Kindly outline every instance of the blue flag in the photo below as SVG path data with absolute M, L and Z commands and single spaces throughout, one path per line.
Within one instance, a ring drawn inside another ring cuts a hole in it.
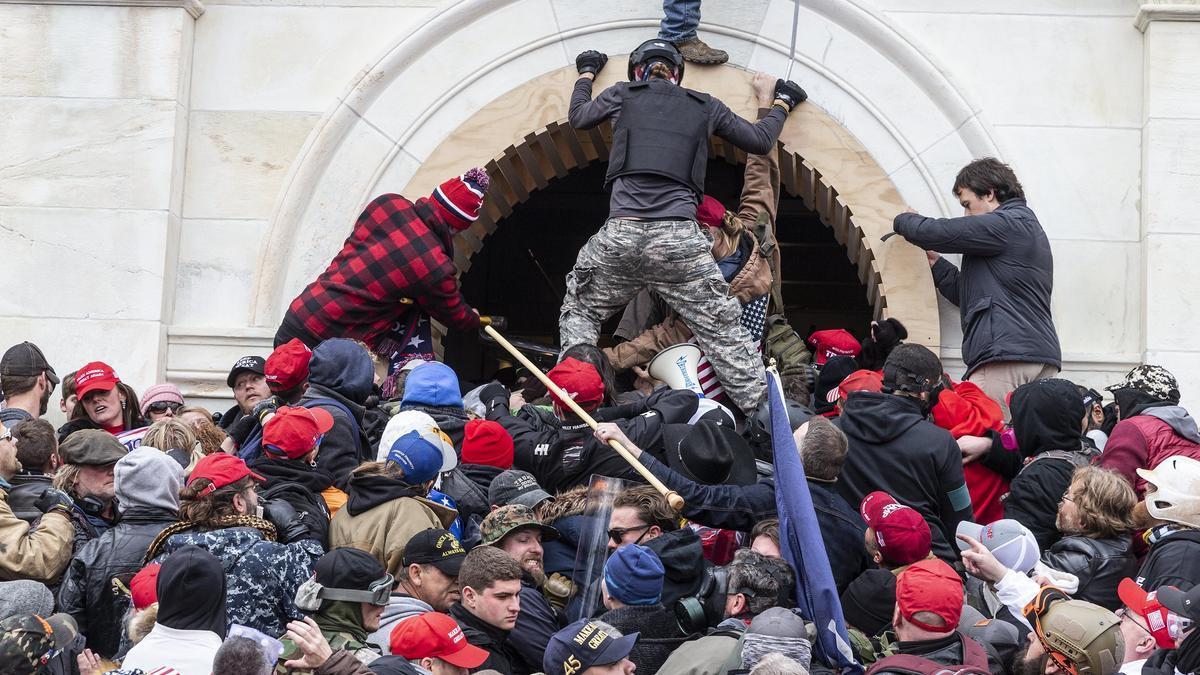
M 814 648 L 827 664 L 850 673 L 863 673 L 862 666 L 856 662 L 845 625 L 842 610 L 797 446 L 793 437 L 787 413 L 775 373 L 768 371 L 767 377 L 776 485 L 776 504 L 779 516 L 782 555 L 797 573 L 796 601 L 802 615 L 815 623 L 818 639 Z

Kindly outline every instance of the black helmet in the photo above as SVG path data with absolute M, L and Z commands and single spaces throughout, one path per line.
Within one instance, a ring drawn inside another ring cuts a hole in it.
M 769 402 L 764 400 L 757 409 L 755 413 L 746 419 L 743 435 L 754 449 L 757 459 L 769 462 L 773 462 L 773 449 L 771 435 L 770 411 Z M 810 419 L 814 414 L 812 410 L 789 399 L 784 399 L 785 407 L 789 420 L 789 425 L 793 432 Z
M 662 60 L 671 65 L 672 69 L 678 73 L 678 81 L 682 81 L 684 70 L 684 59 L 675 45 L 669 41 L 656 38 L 645 42 L 638 46 L 630 55 L 628 67 L 628 77 L 629 81 L 635 81 L 634 71 L 637 66 L 647 64 L 652 60 Z

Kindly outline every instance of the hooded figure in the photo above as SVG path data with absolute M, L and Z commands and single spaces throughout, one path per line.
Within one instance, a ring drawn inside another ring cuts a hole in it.
M 1095 448 L 1084 443 L 1083 430 L 1085 407 L 1074 383 L 1064 379 L 1055 378 L 1034 381 L 1019 387 L 1012 393 L 1010 404 L 1013 432 L 1021 453 L 1027 459 L 1025 465 L 1012 481 L 1004 509 L 1004 517 L 1017 520 L 1030 529 L 1042 550 L 1048 550 L 1061 536 L 1056 526 L 1058 505 L 1069 486 L 1075 468 L 1088 464 L 1099 454 Z
M 130 650 L 122 664 L 123 670 L 132 671 L 154 672 L 158 669 L 184 675 L 210 675 L 215 655 L 227 633 L 225 573 L 219 560 L 205 550 L 193 546 L 184 546 L 162 563 L 157 582 L 158 613 L 156 623 L 148 635 Z
M 291 302 L 275 338 L 275 347 L 297 337 L 314 349 L 324 338 L 341 337 L 361 340 L 390 365 L 389 374 L 413 358 L 433 359 L 430 318 L 458 331 L 478 329 L 481 320 L 462 295 L 454 262 L 453 235 L 475 222 L 490 181 L 485 171 L 475 168 L 444 182 L 430 196 L 413 202 L 397 194 L 382 194 L 366 206 L 342 248 L 325 271 Z
M 441 362 L 432 361 L 414 368 L 406 380 L 400 411 L 414 410 L 423 412 L 431 416 L 442 431 L 448 435 L 455 448 L 461 452 L 466 423 L 470 420 L 465 410 L 458 377 L 453 369 Z
M 325 434 L 317 459 L 317 469 L 332 477 L 335 486 L 344 491 L 351 471 L 369 456 L 369 444 L 364 429 L 365 404 L 373 389 L 375 372 L 369 353 L 350 339 L 334 338 L 323 342 L 315 348 L 310 362 L 309 387 L 297 404 L 304 408 L 322 408 L 334 418 L 334 426 Z
M 139 569 L 148 548 L 161 531 L 178 520 L 179 494 L 183 479 L 180 463 L 156 448 L 140 447 L 123 456 L 114 466 L 114 486 L 121 519 L 116 525 L 81 547 L 68 566 L 57 596 L 60 609 L 74 618 L 87 639 L 87 647 L 107 659 L 115 656 L 120 648 L 123 617 L 130 606 L 128 598 L 113 592 L 113 579 L 120 579 L 126 586 Z
M 309 612 L 334 651 L 345 649 L 366 666 L 379 657 L 379 647 L 367 643 L 369 634 L 378 628 L 381 615 L 395 581 L 385 570 L 378 560 L 366 552 L 352 548 L 335 548 L 321 557 L 315 565 L 313 578 L 298 590 L 297 605 Z M 285 649 L 279 660 L 281 664 L 298 656 L 299 650 L 292 641 L 284 640 Z

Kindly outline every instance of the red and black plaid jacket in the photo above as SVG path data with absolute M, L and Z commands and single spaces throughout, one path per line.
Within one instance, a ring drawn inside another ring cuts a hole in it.
M 414 202 L 395 194 L 384 194 L 374 199 L 360 215 L 353 231 L 327 269 L 292 302 L 288 310 L 289 318 L 320 339 L 343 337 L 362 340 L 373 348 L 378 337 L 412 307 L 398 303 L 400 298 L 411 298 L 424 311 L 448 327 L 460 330 L 470 330 L 479 327 L 479 318 L 463 298 L 457 279 L 450 229 L 425 197 Z

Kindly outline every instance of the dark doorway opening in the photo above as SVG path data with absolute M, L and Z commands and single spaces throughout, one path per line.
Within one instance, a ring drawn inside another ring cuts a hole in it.
M 470 268 L 461 278 L 465 297 L 479 311 L 508 318 L 507 336 L 556 346 L 559 310 L 566 276 L 573 266 L 578 251 L 607 218 L 609 193 L 603 189 L 605 163 L 597 162 L 555 180 L 516 206 L 509 216 L 499 221 L 495 232 L 487 237 L 481 250 L 472 257 Z M 776 232 L 781 248 L 782 290 L 789 322 L 803 337 L 814 330 L 843 327 L 862 338 L 873 316 L 866 289 L 831 230 L 798 197 L 785 192 L 781 197 Z M 446 362 L 467 382 L 490 378 L 504 354 L 472 333 L 452 332 L 443 338 Z M 742 186 L 743 166 L 717 159 L 709 160 L 706 189 L 728 207 L 736 205 Z M 620 317 L 619 313 L 603 326 L 602 344 L 606 344 Z

